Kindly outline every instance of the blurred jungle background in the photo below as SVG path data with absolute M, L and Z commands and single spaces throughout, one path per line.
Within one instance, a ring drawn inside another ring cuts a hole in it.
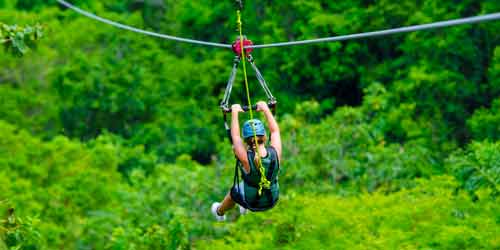
M 225 223 L 216 223 L 209 210 L 212 202 L 221 200 L 232 183 L 234 157 L 224 131 L 219 107 L 234 55 L 230 50 L 176 43 L 120 30 L 94 21 L 62 7 L 52 0 L 0 0 L 0 110 L 0 250 L 81 249 L 422 249 L 430 250 L 500 249 L 500 48 L 500 21 L 367 39 L 292 47 L 255 50 L 252 54 L 278 101 L 277 118 L 280 124 L 284 150 L 280 179 L 281 201 L 271 212 L 241 215 L 234 209 Z M 244 33 L 257 44 L 348 34 L 500 12 L 500 1 L 410 0 L 393 1 L 349 0 L 302 0 L 280 1 L 248 0 L 243 13 Z M 233 1 L 141 0 L 106 1 L 72 0 L 73 4 L 104 17 L 142 29 L 215 42 L 232 43 L 237 35 Z M 234 103 L 245 101 L 241 70 L 231 98 Z M 254 76 L 249 74 L 253 101 L 266 99 Z

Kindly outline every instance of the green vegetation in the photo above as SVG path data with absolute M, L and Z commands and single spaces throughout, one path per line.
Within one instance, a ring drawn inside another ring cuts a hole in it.
M 498 238 L 498 210 L 500 206 L 488 198 L 472 203 L 467 195 L 452 193 L 457 184 L 448 177 L 441 177 L 419 182 L 416 188 L 388 195 L 380 193 L 365 194 L 358 197 L 344 198 L 328 196 L 309 197 L 305 196 L 292 196 L 282 202 L 282 206 L 271 213 L 242 218 L 229 227 L 229 233 L 223 238 L 197 244 L 202 249 L 355 249 L 497 249 L 500 245 Z M 481 227 L 481 234 L 476 230 Z M 291 213 L 283 213 L 292 209 Z
M 224 132 L 219 106 L 234 54 L 230 51 L 173 43 L 124 31 L 98 23 L 60 7 L 53 1 L 31 0 L 0 0 L 0 30 L 0 40 L 5 48 L 0 57 L 0 250 L 25 249 L 373 249 L 499 249 L 500 133 L 500 21 L 379 38 L 297 47 L 257 50 L 252 54 L 279 102 L 278 113 L 285 149 L 280 178 L 281 200 L 273 211 L 242 216 L 232 210 L 226 223 L 216 223 L 209 212 L 210 204 L 224 197 L 232 182 L 234 158 Z M 339 1 L 295 0 L 291 1 L 247 1 L 243 14 L 245 34 L 256 43 L 262 43 L 368 31 L 496 12 L 500 11 L 500 3 L 494 0 L 476 1 Z M 100 15 L 133 26 L 164 33 L 230 44 L 235 37 L 235 12 L 231 1 L 78 1 L 71 2 Z M 233 91 L 232 101 L 240 103 L 244 99 L 241 74 Z M 264 95 L 251 74 L 253 100 L 263 99 Z
M 33 45 L 34 41 L 39 40 L 42 36 L 42 28 L 39 24 L 33 27 L 29 26 L 23 27 L 19 27 L 15 25 L 10 26 L 2 23 L 0 23 L 0 44 L 3 44 L 7 50 L 9 50 L 16 54 L 25 54 L 28 50 L 29 45 Z

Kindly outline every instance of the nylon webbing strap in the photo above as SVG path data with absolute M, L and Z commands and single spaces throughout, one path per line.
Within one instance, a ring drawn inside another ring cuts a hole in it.
M 229 102 L 233 86 L 236 78 L 238 67 L 241 61 L 241 57 L 236 56 L 234 60 L 231 72 L 227 83 L 223 98 L 219 106 L 225 111 L 229 110 L 230 106 Z M 276 104 L 276 99 L 271 92 L 262 74 L 256 65 L 254 60 L 252 56 L 248 54 L 247 58 L 249 63 L 251 64 L 252 68 L 255 72 L 258 81 L 260 85 L 264 91 L 266 96 L 268 100 L 268 104 Z M 274 106 L 273 109 L 274 111 Z
M 255 64 L 253 57 L 250 55 L 249 57 L 248 55 L 248 60 L 254 70 L 256 74 L 256 76 L 267 97 L 269 102 L 274 102 L 275 100 L 275 99 L 267 85 L 267 84 L 263 76 L 260 71 Z
M 230 75 L 225 91 L 223 99 L 220 105 L 221 105 L 221 108 L 225 109 L 229 109 L 229 101 L 233 85 L 236 77 L 238 66 L 240 62 L 240 57 L 236 56 L 234 60 L 232 69 Z

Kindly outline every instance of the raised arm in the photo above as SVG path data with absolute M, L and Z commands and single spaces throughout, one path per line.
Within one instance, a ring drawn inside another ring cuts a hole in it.
M 267 104 L 268 103 L 262 102 L 264 101 L 259 101 L 257 104 L 257 111 L 259 111 L 263 112 L 268 124 L 270 132 L 270 143 L 272 147 L 274 147 L 277 152 L 278 156 L 278 157 L 281 161 L 282 149 L 282 145 L 280 136 L 280 132 L 278 124 L 275 119 Z
M 247 152 L 243 142 L 240 135 L 240 129 L 239 120 L 238 116 L 240 112 L 244 112 L 240 105 L 236 104 L 231 107 L 232 111 L 231 122 L 231 136 L 233 143 L 233 150 L 235 155 L 241 162 L 247 173 L 251 172 L 250 171 L 250 167 L 247 156 Z

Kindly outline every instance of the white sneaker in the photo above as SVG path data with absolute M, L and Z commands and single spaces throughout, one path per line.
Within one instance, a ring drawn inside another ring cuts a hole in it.
M 240 214 L 243 215 L 244 215 L 249 211 L 247 209 L 239 205 L 238 204 Z
M 218 215 L 217 211 L 220 205 L 220 203 L 218 202 L 214 202 L 211 207 L 211 211 L 212 213 L 215 217 L 217 221 L 222 222 L 220 221 L 224 221 L 226 220 L 226 216 L 224 215 L 222 216 Z

